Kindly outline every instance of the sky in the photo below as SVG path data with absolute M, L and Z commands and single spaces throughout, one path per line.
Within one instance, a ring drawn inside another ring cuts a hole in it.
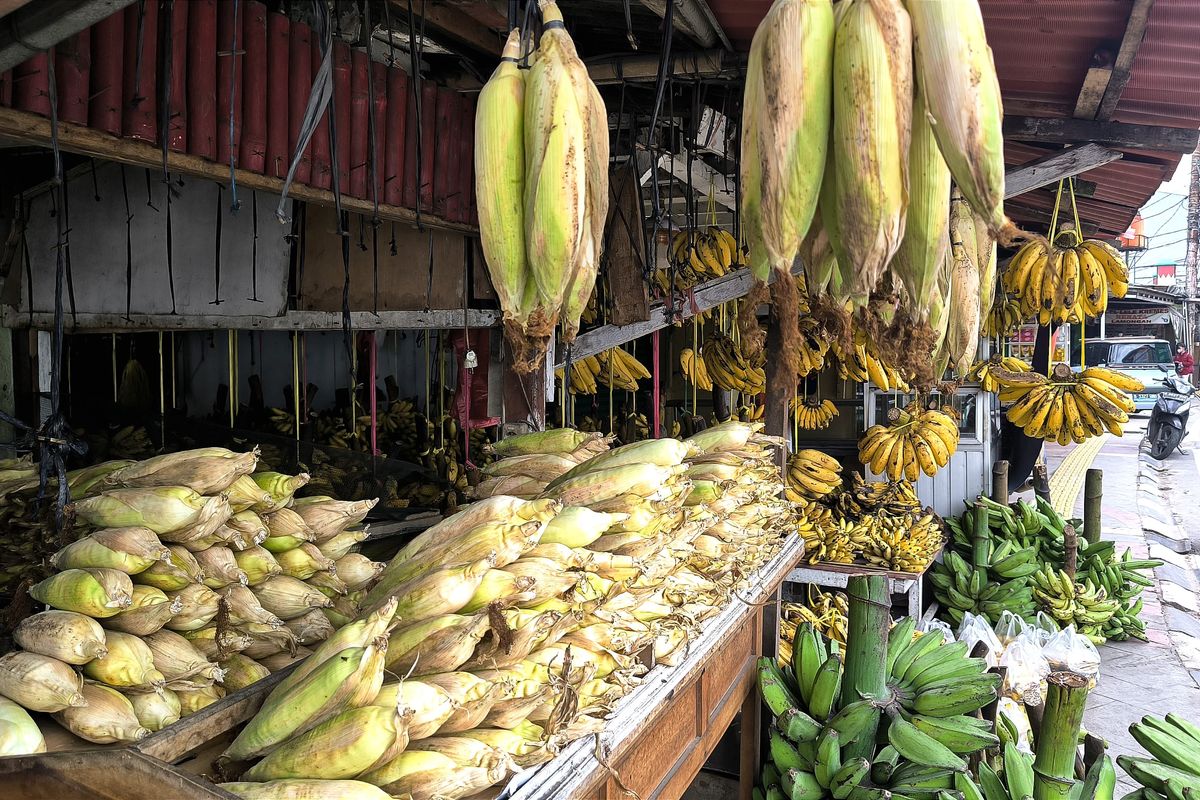
M 1164 183 L 1140 211 L 1144 221 L 1145 231 L 1151 245 L 1147 251 L 1130 260 L 1142 265 L 1167 264 L 1182 261 L 1186 253 L 1186 221 L 1189 174 L 1191 155 L 1184 155 L 1172 179 Z

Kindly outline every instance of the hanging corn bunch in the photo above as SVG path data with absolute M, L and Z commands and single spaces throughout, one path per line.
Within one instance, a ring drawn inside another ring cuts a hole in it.
M 544 22 L 542 38 L 525 77 L 519 69 L 521 31 L 511 31 L 499 66 L 482 90 L 476 118 L 476 186 L 484 254 L 504 312 L 506 329 L 517 370 L 528 372 L 539 366 L 556 323 L 563 321 L 565 341 L 572 342 L 596 280 L 608 203 L 608 131 L 605 105 L 575 49 L 556 4 L 550 0 L 539 0 Z

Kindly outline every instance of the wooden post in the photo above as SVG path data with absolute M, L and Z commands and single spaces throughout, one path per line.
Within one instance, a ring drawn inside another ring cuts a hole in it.
M 878 574 L 854 576 L 848 579 L 847 590 L 849 601 L 848 624 L 844 674 L 841 689 L 841 703 L 843 707 L 868 696 L 881 697 L 887 692 L 887 672 L 886 659 L 890 621 L 890 600 L 886 575 Z M 853 740 L 842 744 L 842 756 L 848 760 L 861 757 L 868 758 L 873 754 L 879 717 L 875 716 L 875 722 Z
M 1062 671 L 1051 673 L 1047 678 L 1048 687 L 1034 767 L 1034 800 L 1067 800 L 1075 775 L 1075 764 L 1079 730 L 1082 722 L 1088 693 L 1088 681 L 1085 676 L 1071 672 Z
M 1102 530 L 1102 520 L 1101 516 L 1103 471 L 1097 468 L 1091 468 L 1086 471 L 1084 502 L 1084 534 L 1086 539 L 1090 544 L 1100 541 Z
M 992 471 L 992 481 L 991 498 L 998 503 L 1007 504 L 1009 500 L 1008 489 L 1008 482 L 1009 464 L 1007 460 L 999 460 L 994 463 Z
M 768 333 L 766 345 L 766 395 L 764 415 L 765 434 L 782 437 L 787 440 L 789 434 L 788 411 L 788 402 L 795 392 L 795 386 L 787 386 L 780 376 L 783 359 L 783 344 L 775 320 L 774 306 L 772 306 L 771 319 L 772 323 Z M 784 448 L 777 462 L 782 469 L 786 464 L 788 448 Z
M 517 374 L 507 362 L 504 366 L 503 385 L 504 406 L 503 407 L 504 435 L 510 435 L 545 429 L 546 400 L 545 375 L 540 369 L 525 375 Z
M 1031 482 L 1036 496 L 1048 502 L 1050 501 L 1050 490 L 1048 480 L 1047 468 L 1044 463 L 1039 463 L 1034 466 L 1032 474 Z

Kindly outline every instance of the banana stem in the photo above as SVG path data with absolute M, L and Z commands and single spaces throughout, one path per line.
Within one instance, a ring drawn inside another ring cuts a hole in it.
M 849 578 L 847 588 L 849 602 L 845 664 L 841 692 L 841 703 L 843 707 L 868 696 L 882 698 L 887 692 L 886 656 L 890 623 L 890 603 L 886 575 L 864 575 Z M 876 715 L 870 727 L 864 730 L 853 740 L 842 746 L 842 758 L 848 761 L 857 757 L 872 758 L 880 715 Z
M 1036 743 L 1034 800 L 1067 800 L 1074 781 L 1077 744 L 1088 693 L 1088 678 L 1075 672 L 1059 671 L 1048 675 L 1048 690 L 1043 709 L 1043 718 L 1038 739 Z
M 986 570 L 990 566 L 991 556 L 991 541 L 989 531 L 989 520 L 987 510 L 977 503 L 972 516 L 973 528 L 971 536 L 973 547 L 973 567 Z

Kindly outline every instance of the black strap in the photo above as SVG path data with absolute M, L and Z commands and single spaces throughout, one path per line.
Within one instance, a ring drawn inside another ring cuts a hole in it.
M 168 146 L 171 111 L 170 105 L 174 42 L 173 41 L 173 16 L 174 0 L 164 0 L 162 9 L 165 16 L 162 35 L 163 46 L 162 77 L 159 94 L 161 162 L 164 183 L 169 183 L 168 166 Z
M 126 170 L 123 163 L 120 168 L 123 197 L 125 207 L 127 232 L 126 241 L 126 252 L 127 256 L 126 263 L 126 308 L 125 321 L 131 321 L 132 273 L 133 266 L 132 251 L 132 237 L 131 224 L 133 216 L 130 206 Z
M 637 40 L 634 34 L 631 13 L 631 5 L 630 0 L 623 0 L 623 6 L 626 28 L 627 39 L 631 48 L 635 51 L 639 49 Z
M 422 91 L 420 72 L 420 61 L 422 56 L 425 15 L 425 2 L 422 0 L 421 24 L 418 29 L 415 17 L 415 12 L 412 0 L 408 0 L 410 56 L 410 82 L 414 98 L 414 109 L 416 117 L 415 164 L 416 171 L 415 222 L 419 229 L 422 225 L 421 219 L 422 170 L 423 154 L 423 138 L 424 127 L 422 123 L 423 114 Z
M 23 215 L 24 219 L 21 230 L 23 259 L 25 267 L 25 273 L 27 293 L 28 317 L 30 328 L 33 324 L 34 301 L 33 290 L 33 278 L 30 253 L 28 242 L 28 224 L 31 210 L 29 202 L 24 202 L 23 207 Z
M 66 283 L 69 304 L 73 324 L 77 323 L 77 313 L 73 281 L 71 253 L 69 242 L 71 229 L 70 222 L 69 189 L 69 183 L 64 181 L 62 189 L 62 207 L 63 223 L 65 231 L 64 238 Z
M 177 311 L 173 264 L 173 231 L 172 208 L 172 187 L 168 175 L 165 182 L 166 194 L 166 209 L 165 232 L 166 259 L 168 282 L 171 301 L 171 314 L 175 315 Z
M 141 95 L 140 74 L 143 53 L 145 32 L 146 0 L 139 0 L 138 15 L 138 22 L 136 36 L 136 46 L 134 70 L 134 86 L 133 95 L 130 99 L 130 107 L 136 109 L 145 98 Z
M 252 190 L 252 261 L 251 259 L 252 293 L 251 302 L 262 302 L 257 296 L 257 276 L 258 242 L 259 237 L 258 230 L 257 203 L 257 192 Z
M 214 281 L 215 299 L 209 303 L 218 306 L 223 302 L 220 296 L 221 270 L 221 252 L 223 217 L 222 187 L 218 184 L 217 191 L 214 260 Z

